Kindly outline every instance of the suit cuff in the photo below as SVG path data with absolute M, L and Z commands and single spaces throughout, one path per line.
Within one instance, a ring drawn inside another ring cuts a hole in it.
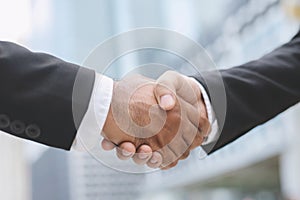
M 208 116 L 208 119 L 211 126 L 211 130 L 208 136 L 208 138 L 207 136 L 202 144 L 203 145 L 207 145 L 217 141 L 218 137 L 218 129 L 219 129 L 217 120 L 209 98 L 208 94 L 205 89 L 196 79 L 192 78 L 189 78 L 193 81 L 199 86 L 206 108 Z
M 96 74 L 95 82 L 94 87 L 88 109 L 80 125 L 75 139 L 71 148 L 73 150 L 82 151 L 86 151 L 94 148 L 95 146 L 101 144 L 98 142 L 102 139 L 101 134 L 104 124 L 106 120 L 110 105 L 112 97 L 113 87 L 113 80 L 110 78 L 100 74 Z

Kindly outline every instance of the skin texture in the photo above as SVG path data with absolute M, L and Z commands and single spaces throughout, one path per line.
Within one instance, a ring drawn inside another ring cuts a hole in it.
M 105 139 L 101 142 L 104 150 L 111 150 L 117 147 L 117 154 L 119 158 L 124 160 L 131 158 L 138 164 L 146 164 L 150 167 L 155 168 L 168 169 L 175 166 L 179 160 L 187 158 L 191 150 L 201 145 L 204 139 L 208 134 L 210 130 L 210 125 L 208 121 L 204 102 L 197 84 L 193 81 L 173 71 L 168 71 L 155 81 L 139 75 L 121 80 L 115 84 L 112 101 L 106 122 L 103 129 Z

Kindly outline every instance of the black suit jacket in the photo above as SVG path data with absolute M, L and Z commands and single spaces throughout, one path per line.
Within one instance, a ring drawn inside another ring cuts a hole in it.
M 69 150 L 77 132 L 76 120 L 74 120 L 72 107 L 77 106 L 77 120 L 81 120 L 87 109 L 94 83 L 95 75 L 94 71 L 71 64 L 49 55 L 40 53 L 34 53 L 22 47 L 12 43 L 6 42 L 0 42 L 0 129 L 13 135 L 31 140 L 51 146 Z M 74 97 L 73 90 L 76 79 L 76 84 L 83 90 L 80 99 Z
M 216 144 L 206 146 L 206 149 L 211 153 L 238 138 L 256 126 L 262 124 L 293 105 L 300 101 L 300 32 L 291 40 L 291 41 L 259 59 L 230 69 L 219 71 L 224 83 L 221 83 L 216 77 L 216 73 L 212 72 L 203 73 L 201 77 L 195 76 L 206 88 L 209 94 L 208 85 L 210 86 L 210 90 L 215 88 L 217 91 L 224 84 L 226 96 L 226 107 L 225 120 L 223 120 L 223 113 L 224 109 L 212 101 L 213 107 L 215 110 L 217 118 L 224 125 L 220 132 L 220 136 Z

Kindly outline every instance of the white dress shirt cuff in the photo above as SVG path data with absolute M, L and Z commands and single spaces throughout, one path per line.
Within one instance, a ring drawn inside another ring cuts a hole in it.
M 75 139 L 71 148 L 72 150 L 83 151 L 87 151 L 94 148 L 96 145 L 100 145 L 99 142 L 102 137 L 101 133 L 106 120 L 110 105 L 112 96 L 113 88 L 113 80 L 110 78 L 100 74 L 96 73 L 96 76 L 94 86 L 92 93 L 90 102 L 86 113 L 81 123 L 79 128 Z

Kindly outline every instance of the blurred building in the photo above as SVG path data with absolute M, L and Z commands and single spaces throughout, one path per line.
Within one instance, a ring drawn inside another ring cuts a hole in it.
M 32 172 L 32 200 L 54 200 L 52 199 L 59 200 L 65 200 L 70 199 L 71 194 L 70 185 L 69 168 L 68 155 L 64 151 L 55 149 L 48 149 L 36 160 L 32 164 L 31 168 Z
M 8 135 L 0 131 L 0 191 L 0 199 L 4 199 L 11 200 L 9 199 L 22 200 L 29 200 L 31 196 L 30 191 L 31 187 L 30 182 L 30 178 L 29 167 L 26 160 L 24 156 L 24 150 L 22 141 L 14 137 Z
M 86 153 L 69 153 L 61 150 L 51 149 L 47 149 L 32 165 L 32 200 L 54 200 L 66 200 L 70 199 L 75 200 L 85 200 L 104 199 L 117 200 L 121 199 L 127 200 L 136 199 L 141 194 L 145 180 L 145 175 L 139 174 L 135 175 L 117 171 L 109 168 L 101 164 Z
M 71 194 L 72 200 L 92 200 L 96 199 L 123 200 L 128 200 L 137 199 L 141 195 L 142 195 L 145 183 L 145 174 L 131 174 L 123 172 L 118 171 L 105 166 L 98 161 L 92 158 L 89 154 L 85 153 L 72 153 L 69 159 L 70 167 L 70 178 Z

